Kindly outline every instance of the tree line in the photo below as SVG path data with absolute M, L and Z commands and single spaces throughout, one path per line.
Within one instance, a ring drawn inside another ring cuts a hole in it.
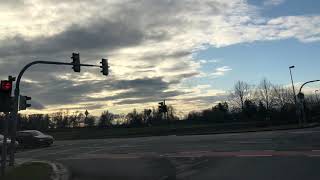
M 186 119 L 190 121 L 201 121 L 221 123 L 224 122 L 248 122 L 252 121 L 259 122 L 264 122 L 267 124 L 282 124 L 295 123 L 298 121 L 297 110 L 293 90 L 289 87 L 272 84 L 268 79 L 263 78 L 258 85 L 251 85 L 243 81 L 236 82 L 232 90 L 229 94 L 227 102 L 221 102 L 212 108 L 201 111 L 194 111 L 189 113 Z M 316 94 L 307 94 L 305 100 L 306 104 L 305 109 L 308 121 L 314 121 L 315 117 L 319 117 L 320 107 L 320 101 Z
M 297 121 L 296 108 L 293 93 L 290 87 L 275 85 L 265 78 L 257 85 L 251 85 L 243 81 L 236 82 L 233 88 L 229 93 L 228 98 L 225 102 L 221 102 L 208 109 L 190 112 L 183 118 L 177 116 L 176 109 L 172 106 L 168 106 L 168 112 L 166 116 L 157 108 L 145 109 L 139 113 L 136 109 L 126 114 L 115 114 L 108 111 L 103 111 L 99 117 L 77 111 L 75 112 L 63 111 L 50 114 L 37 114 L 25 115 L 19 114 L 18 119 L 18 129 L 36 129 L 45 131 L 49 129 L 78 128 L 89 128 L 96 127 L 100 128 L 123 127 L 143 127 L 183 123 L 191 124 L 198 123 L 226 123 L 249 122 L 262 122 L 269 125 L 296 123 Z M 308 94 L 306 98 L 307 105 L 305 110 L 308 121 L 313 121 L 315 117 L 319 117 L 320 107 L 320 101 L 316 94 Z M 4 115 L 0 114 L 0 127 L 2 130 Z
M 141 127 L 159 125 L 167 124 L 168 121 L 175 121 L 180 119 L 176 115 L 175 110 L 173 106 L 168 106 L 168 112 L 166 117 L 165 115 L 155 108 L 149 109 L 145 109 L 139 113 L 135 108 L 133 111 L 126 114 L 115 114 L 108 111 L 102 112 L 100 116 L 96 117 L 89 114 L 86 117 L 85 113 L 78 111 L 70 113 L 69 111 L 62 111 L 50 114 L 35 114 L 27 115 L 19 114 L 17 123 L 19 130 L 28 129 L 35 129 L 45 131 L 52 129 L 78 128 L 82 128 L 84 127 L 89 128 L 96 127 L 100 128 L 121 127 Z M 2 129 L 5 116 L 4 114 L 0 114 L 0 129 Z M 11 126 L 9 123 L 9 127 Z

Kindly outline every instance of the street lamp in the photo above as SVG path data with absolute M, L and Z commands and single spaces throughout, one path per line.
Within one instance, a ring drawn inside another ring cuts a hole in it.
M 296 104 L 297 104 L 296 96 L 295 89 L 294 85 L 293 80 L 291 69 L 296 67 L 294 66 L 290 66 L 289 68 L 291 79 L 293 92 L 295 105 Z

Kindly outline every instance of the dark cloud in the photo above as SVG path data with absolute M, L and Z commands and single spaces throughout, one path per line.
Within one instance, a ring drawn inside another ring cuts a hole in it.
M 192 103 L 199 102 L 207 104 L 213 104 L 218 101 L 227 101 L 229 96 L 226 94 L 219 94 L 215 95 L 212 95 L 192 97 L 184 98 L 183 100 L 186 102 Z M 177 99 L 173 97 L 174 98 L 170 98 L 170 100 L 179 100 Z
M 169 99 L 178 95 L 185 94 L 179 91 L 171 91 L 169 92 L 158 92 L 146 94 L 144 94 L 142 98 L 136 99 L 125 99 L 120 101 L 114 104 L 124 105 L 122 104 L 136 104 L 143 103 L 156 102 L 160 101 L 164 99 Z M 137 92 L 136 92 L 137 94 L 139 93 Z M 122 95 L 121 95 L 119 96 L 124 96 Z M 141 95 L 140 96 L 141 98 Z
M 33 96 L 40 102 L 47 105 L 72 104 L 77 103 L 84 103 L 110 101 L 118 101 L 117 105 L 118 104 L 131 104 L 139 102 L 143 103 L 156 101 L 179 95 L 184 93 L 177 91 L 169 91 L 169 86 L 173 83 L 164 81 L 162 78 L 149 78 L 129 80 L 118 80 L 94 81 L 76 82 L 69 80 L 62 80 L 51 76 L 48 81 L 36 83 L 26 82 L 22 84 L 21 91 L 29 96 Z M 128 90 L 112 96 L 93 98 L 86 96 L 93 93 L 98 93 L 105 90 L 105 91 L 122 90 Z M 131 99 L 140 99 L 135 101 Z
M 69 52 L 85 50 L 102 49 L 104 48 L 110 50 L 121 47 L 125 47 L 129 46 L 136 45 L 142 42 L 144 38 L 143 32 L 138 29 L 123 22 L 116 22 L 110 21 L 103 19 L 105 20 L 99 20 L 84 27 L 79 25 L 72 25 L 64 31 L 56 35 L 48 37 L 39 37 L 29 40 L 21 36 L 17 36 L 1 41 L 0 52 L 1 57 L 17 55 L 18 54 L 23 55 L 34 54 L 55 54 L 63 52 Z

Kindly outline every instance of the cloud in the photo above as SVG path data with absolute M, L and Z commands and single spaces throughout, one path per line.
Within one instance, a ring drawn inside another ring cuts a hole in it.
M 209 0 L 168 1 L 150 0 L 111 0 L 107 1 L 101 0 L 86 1 L 82 0 L 61 1 L 55 0 L 35 0 L 25 1 L 15 0 L 0 4 L 0 21 L 7 23 L 0 26 L 0 76 L 5 78 L 9 74 L 14 75 L 27 63 L 33 60 L 56 60 L 70 63 L 70 56 L 72 52 L 79 50 L 82 62 L 97 64 L 102 57 L 109 58 L 111 69 L 110 76 L 106 77 L 99 74 L 99 69 L 82 68 L 81 74 L 73 73 L 70 67 L 36 66 L 27 71 L 24 77 L 21 90 L 41 103 L 47 110 L 60 108 L 79 109 L 88 107 L 101 110 L 105 108 L 127 110 L 138 104 L 142 107 L 160 99 L 167 98 L 180 103 L 186 102 L 191 99 L 195 101 L 191 96 L 200 98 L 193 107 L 203 107 L 210 104 L 219 91 L 211 92 L 207 90 L 189 92 L 189 87 L 181 86 L 182 82 L 187 79 L 201 77 L 201 66 L 211 63 L 218 63 L 215 59 L 207 61 L 194 59 L 194 54 L 198 51 L 212 46 L 223 47 L 239 43 L 295 38 L 304 43 L 320 41 L 320 16 L 290 16 L 271 18 L 261 17 L 258 7 L 249 4 L 242 0 L 227 0 L 223 1 Z M 210 77 L 220 77 L 232 69 L 227 65 L 215 69 Z M 281 1 L 273 1 L 268 2 L 275 5 Z
M 225 75 L 227 72 L 233 70 L 228 66 L 221 66 L 223 67 L 219 67 L 214 70 L 216 71 L 208 75 L 209 76 L 213 77 L 217 77 Z
M 276 6 L 284 3 L 286 1 L 284 0 L 265 0 L 263 4 L 266 6 Z
M 42 104 L 34 100 L 32 100 L 30 101 L 31 107 L 31 109 L 40 110 L 45 109 L 45 106 Z
M 73 25 L 69 26 L 66 30 L 59 33 L 55 35 L 47 37 L 40 37 L 29 39 L 19 36 L 9 38 L 2 40 L 2 44 L 0 47 L 0 53 L 1 57 L 19 54 L 29 55 L 27 54 L 37 55 L 35 54 L 50 55 L 56 53 L 76 51 L 80 51 L 80 52 L 84 50 L 88 51 L 96 49 L 104 49 L 112 50 L 116 48 L 129 46 L 133 45 L 137 45 L 142 42 L 143 37 L 143 33 L 129 25 L 125 24 L 121 22 L 112 22 L 104 20 L 103 22 L 99 22 L 92 23 L 85 27 L 77 25 Z

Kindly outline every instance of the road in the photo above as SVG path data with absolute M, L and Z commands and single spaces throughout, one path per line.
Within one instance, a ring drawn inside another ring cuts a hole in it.
M 299 180 L 303 179 L 310 180 L 320 180 L 320 172 L 320 127 L 294 130 L 225 134 L 184 136 L 166 136 L 135 138 L 117 139 L 80 140 L 72 141 L 57 141 L 52 147 L 32 150 L 17 153 L 18 161 L 26 161 L 30 159 L 35 159 L 57 161 L 65 165 L 71 170 L 73 180 L 116 179 L 163 179 L 171 179 L 204 180 L 209 179 L 228 180 L 232 179 L 243 180 L 252 180 L 256 179 L 263 180 Z

